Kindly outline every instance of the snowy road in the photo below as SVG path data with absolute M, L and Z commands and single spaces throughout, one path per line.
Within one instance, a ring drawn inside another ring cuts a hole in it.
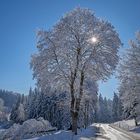
M 101 133 L 101 137 L 100 135 L 96 137 L 98 138 L 95 139 L 100 140 L 135 140 L 126 134 L 124 134 L 124 133 L 117 130 L 111 127 L 107 124 L 96 124 L 96 126 L 100 129 L 102 134 Z

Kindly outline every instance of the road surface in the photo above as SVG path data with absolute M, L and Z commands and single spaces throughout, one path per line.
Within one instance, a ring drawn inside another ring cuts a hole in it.
M 97 133 L 97 137 L 96 140 L 136 140 L 132 138 L 128 135 L 124 133 L 113 128 L 107 124 L 96 124 L 96 127 L 100 128 L 99 129 L 99 133 Z

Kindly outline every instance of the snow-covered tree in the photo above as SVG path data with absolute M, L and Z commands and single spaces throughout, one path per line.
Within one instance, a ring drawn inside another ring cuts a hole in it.
M 26 111 L 26 115 L 28 119 L 33 118 L 37 118 L 42 117 L 50 122 L 51 124 L 59 129 L 71 129 L 71 125 L 70 108 L 70 98 L 69 94 L 65 91 L 55 90 L 57 91 L 49 90 L 49 89 L 44 93 L 43 93 L 35 88 L 35 90 L 30 89 L 26 106 L 25 105 Z M 80 106 L 80 110 L 78 120 L 78 127 L 86 127 L 93 122 L 95 111 L 95 107 L 97 100 L 97 90 L 98 92 L 97 84 L 92 81 L 87 81 L 86 84 L 84 97 L 82 99 Z M 51 96 L 48 95 L 52 94 L 51 95 Z
M 112 115 L 110 111 L 113 109 L 109 107 L 111 106 L 109 106 L 110 104 L 110 100 L 107 100 L 106 96 L 104 99 L 100 93 L 99 97 L 98 102 L 98 106 L 97 121 L 99 122 L 108 123 L 106 122 L 111 122 L 112 120 L 112 116 L 110 115 Z M 111 119 L 108 119 L 109 118 Z
M 119 115 L 119 98 L 117 94 L 115 92 L 114 95 L 113 100 L 112 111 L 112 115 L 113 121 L 118 121 L 120 116 Z
M 122 119 L 122 111 L 123 113 L 122 101 L 120 99 L 119 95 L 116 93 L 114 93 L 112 107 L 112 120 L 114 121 L 118 121 Z
M 0 98 L 0 122 L 6 121 L 7 120 L 7 116 L 5 115 L 7 115 L 5 110 L 6 106 L 5 108 L 3 99 Z
M 37 108 L 36 98 L 38 91 L 37 93 L 37 89 L 33 90 L 31 89 L 33 88 L 30 88 L 28 97 L 26 107 L 26 117 L 27 119 L 36 118 L 36 108 L 37 110 L 36 106 Z
M 110 111 L 109 104 L 107 103 L 109 103 L 107 98 L 105 96 L 104 101 L 104 113 L 105 111 L 104 116 L 104 120 L 105 118 L 104 122 L 111 122 L 112 120 L 112 116 L 110 115 L 113 115 L 109 113 L 112 113 Z M 111 119 L 108 119 L 109 118 Z
M 15 93 L 11 91 L 4 90 L 0 89 L 0 97 L 4 102 L 4 106 L 7 107 L 8 111 L 7 109 L 8 113 L 11 111 L 12 106 L 16 103 L 18 95 L 19 95 L 19 93 Z
M 17 123 L 18 121 L 17 120 L 18 116 L 18 112 L 17 111 L 20 104 L 20 96 L 19 94 L 16 104 L 13 105 L 10 116 L 10 120 L 12 120 L 12 121 Z
M 23 123 L 23 122 L 25 119 L 25 109 L 23 103 L 23 99 L 24 101 L 23 97 L 24 99 L 23 95 L 18 95 L 18 99 L 15 105 L 13 105 L 10 116 L 10 120 L 11 120 L 16 123 Z
M 84 86 L 86 83 L 87 79 L 91 79 L 94 81 L 103 80 L 107 80 L 108 78 L 113 72 L 118 62 L 118 57 L 117 53 L 120 46 L 121 42 L 113 26 L 109 22 L 101 20 L 95 16 L 93 12 L 88 9 L 77 8 L 72 11 L 68 13 L 63 17 L 59 21 L 53 28 L 47 31 L 38 31 L 38 54 L 34 54 L 32 57 L 31 66 L 34 72 L 33 75 L 37 80 L 38 86 L 40 86 L 43 91 L 49 86 L 54 90 L 60 87 L 70 93 L 71 97 L 71 107 L 72 127 L 72 131 L 77 135 L 77 123 L 80 106 L 81 101 L 84 93 Z
M 92 123 L 93 123 L 93 122 L 95 119 L 95 114 L 96 106 L 98 98 L 97 94 L 98 90 L 98 86 L 96 82 L 88 80 L 86 83 L 83 97 L 81 101 L 79 114 L 78 121 L 79 122 L 78 125 L 80 127 L 84 126 L 85 128 Z
M 100 93 L 98 101 L 98 116 L 97 114 L 98 118 L 98 122 L 103 122 L 104 108 L 104 101 L 102 95 Z
M 27 104 L 25 105 L 26 111 L 26 117 L 27 119 L 36 118 L 42 117 L 50 122 L 51 124 L 59 129 L 69 128 L 70 126 L 71 121 L 70 118 L 70 98 L 67 93 L 66 93 L 63 91 L 58 91 L 60 90 L 54 91 L 51 93 L 52 91 L 48 89 L 45 93 L 42 93 L 39 89 L 35 88 L 34 90 L 30 89 L 27 101 Z M 49 96 L 50 93 L 53 96 Z
M 108 120 L 109 124 L 111 122 L 113 122 L 112 111 L 113 103 L 112 99 L 108 99 L 107 102 L 108 115 L 109 119 Z
M 3 111 L 4 107 L 4 103 L 3 99 L 0 98 L 0 111 Z
M 23 123 L 25 120 L 25 114 L 24 105 L 20 103 L 18 109 L 17 108 L 17 113 L 16 122 L 21 123 Z
M 119 76 L 118 76 L 120 80 L 120 86 L 119 88 L 120 96 L 122 100 L 123 105 L 124 113 L 125 118 L 129 118 L 133 117 L 135 120 L 137 126 L 137 120 L 140 116 L 140 109 L 139 111 L 140 105 L 140 32 L 137 32 L 136 36 L 136 40 L 134 41 L 131 40 L 130 43 L 131 48 L 127 49 L 126 53 L 123 58 L 120 64 L 119 69 Z

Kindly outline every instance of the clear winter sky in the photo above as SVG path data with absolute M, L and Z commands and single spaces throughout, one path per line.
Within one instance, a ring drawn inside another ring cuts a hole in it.
M 71 10 L 76 7 L 80 6 L 85 8 L 89 8 L 95 12 L 96 16 L 100 17 L 109 21 L 114 25 L 116 29 L 119 34 L 121 39 L 124 44 L 124 48 L 128 47 L 128 40 L 134 38 L 134 32 L 140 29 L 140 0 L 0 0 L 0 89 L 5 89 L 27 94 L 30 86 L 34 87 L 34 83 L 35 83 L 32 79 L 32 72 L 29 65 L 30 61 L 30 57 L 36 50 L 36 33 L 38 29 L 47 29 L 54 25 L 59 19 L 63 14 Z M 118 85 L 117 79 L 116 81 L 115 78 L 111 78 L 109 81 L 103 84 L 100 84 L 100 91 L 103 95 L 108 97 L 108 98 L 112 97 L 113 93 L 116 89 Z

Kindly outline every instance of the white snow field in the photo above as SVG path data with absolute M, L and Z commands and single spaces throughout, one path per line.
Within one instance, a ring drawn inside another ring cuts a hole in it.
M 82 129 L 78 130 L 78 135 L 73 135 L 71 131 L 66 131 L 62 130 L 54 133 L 54 134 L 47 135 L 40 137 L 32 138 L 27 140 L 95 140 L 95 127 L 92 125 L 90 126 L 86 129 Z

